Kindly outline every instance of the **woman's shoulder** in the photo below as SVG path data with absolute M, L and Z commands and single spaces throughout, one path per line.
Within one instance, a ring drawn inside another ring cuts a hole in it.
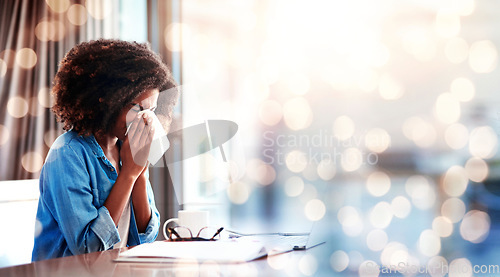
M 88 163 L 91 163 L 98 158 L 98 150 L 97 143 L 92 135 L 90 136 L 82 136 L 73 131 L 68 131 L 57 138 L 51 146 L 44 163 L 44 169 L 46 172 L 50 168 L 56 169 L 62 167 L 66 168 L 71 166 L 69 164 L 75 164 L 79 166 L 83 166 Z
M 69 131 L 60 135 L 54 142 L 51 147 L 51 150 L 54 151 L 60 149 L 72 149 L 77 151 L 80 150 L 88 150 L 92 149 L 93 141 L 95 141 L 92 135 L 88 136 L 80 135 L 74 131 Z

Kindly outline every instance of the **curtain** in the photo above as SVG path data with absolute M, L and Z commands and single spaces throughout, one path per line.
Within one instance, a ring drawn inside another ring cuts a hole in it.
M 67 51 L 80 42 L 100 38 L 117 38 L 119 34 L 119 23 L 118 16 L 119 0 L 103 1 L 94 0 L 80 1 L 58 0 L 7 0 L 0 2 L 0 108 L 0 167 L 0 180 L 13 180 L 37 178 L 49 148 L 57 136 L 63 132 L 61 127 L 50 110 L 53 101 L 50 94 L 52 80 L 58 68 L 58 63 Z

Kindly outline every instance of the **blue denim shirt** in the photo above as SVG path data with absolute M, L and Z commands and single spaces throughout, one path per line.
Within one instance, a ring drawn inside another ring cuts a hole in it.
M 111 249 L 115 243 L 120 241 L 119 233 L 104 203 L 108 196 L 118 176 L 114 167 L 106 157 L 94 136 L 80 136 L 73 130 L 58 137 L 50 149 L 40 175 L 40 195 L 37 213 L 37 229 L 40 233 L 36 234 L 32 256 L 33 261 L 80 254 Z M 127 244 L 131 246 L 154 241 L 158 234 L 160 222 L 159 212 L 156 207 L 151 186 L 148 179 L 147 192 L 151 209 L 151 219 L 144 233 L 139 233 L 133 212 L 132 203 L 129 233 Z

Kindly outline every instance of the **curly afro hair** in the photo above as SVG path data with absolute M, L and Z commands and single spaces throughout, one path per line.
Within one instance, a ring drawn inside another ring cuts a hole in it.
M 148 44 L 106 39 L 101 39 L 78 44 L 68 52 L 61 62 L 57 73 L 55 77 L 52 92 L 55 97 L 55 105 L 51 108 L 63 125 L 64 130 L 75 130 L 81 135 L 87 135 L 99 132 L 109 132 L 112 128 L 122 109 L 128 105 L 143 92 L 150 89 L 158 89 L 162 91 L 176 87 L 176 83 L 169 69 L 157 54 L 152 51 Z

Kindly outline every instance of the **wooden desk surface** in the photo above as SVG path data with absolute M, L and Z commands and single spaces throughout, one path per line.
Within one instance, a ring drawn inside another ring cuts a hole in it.
M 126 263 L 113 261 L 124 248 L 67 257 L 47 260 L 12 267 L 0 268 L 0 276 L 4 277 L 9 276 L 67 276 L 71 277 L 84 276 L 192 276 L 303 276 L 299 270 L 298 265 L 303 257 L 309 255 L 308 252 L 315 250 L 313 249 L 306 251 L 295 251 L 274 256 L 262 258 L 251 262 L 234 264 L 218 264 L 214 262 L 192 263 L 187 263 L 178 261 L 174 262 L 156 263 Z

